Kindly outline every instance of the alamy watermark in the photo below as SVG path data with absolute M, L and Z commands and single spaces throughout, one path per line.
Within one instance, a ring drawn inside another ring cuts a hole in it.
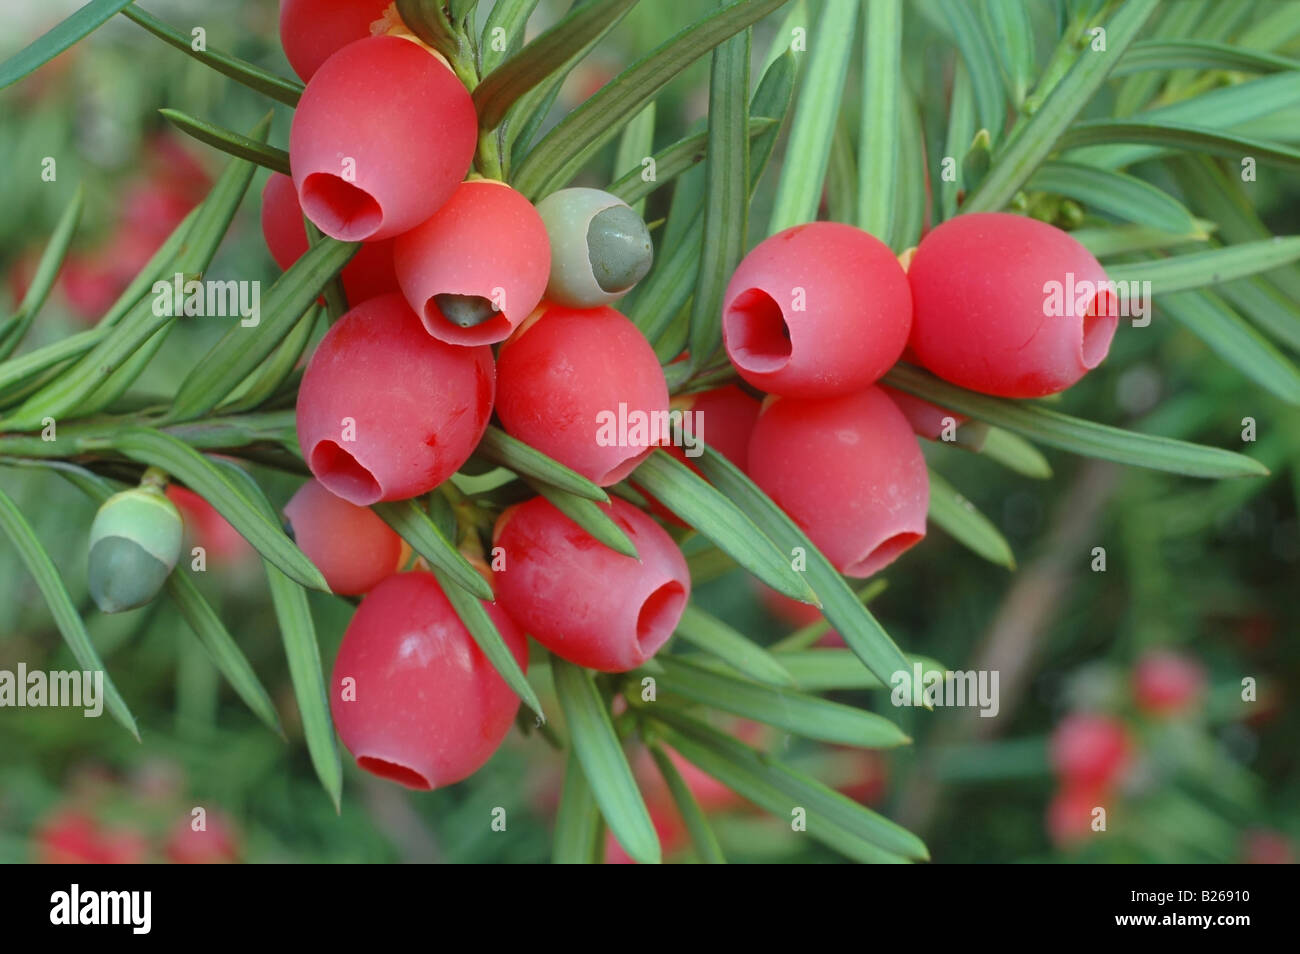
M 912 671 L 898 670 L 891 675 L 890 681 L 892 686 L 891 701 L 896 706 L 979 707 L 981 717 L 995 717 L 999 710 L 999 671 L 958 671 L 924 670 L 922 664 L 916 662 Z
M 54 707 L 83 708 L 85 718 L 99 717 L 103 713 L 104 700 L 103 683 L 104 675 L 102 671 L 28 671 L 25 663 L 19 663 L 16 671 L 0 670 L 0 707 Z
M 178 272 L 170 280 L 159 280 L 152 285 L 154 315 L 160 317 L 240 317 L 242 327 L 256 327 L 260 322 L 260 281 L 227 281 L 186 279 L 184 274 Z
M 1133 318 L 1133 327 L 1144 327 L 1150 323 L 1151 307 L 1151 282 L 1134 280 L 1106 281 L 1076 280 L 1073 272 L 1066 272 L 1064 282 L 1052 280 L 1044 283 L 1042 290 L 1044 297 L 1043 312 L 1048 317 L 1100 316 Z M 1105 301 L 1105 311 L 1100 311 L 1098 303 Z
M 650 411 L 629 408 L 626 403 L 620 402 L 616 411 L 602 410 L 596 414 L 596 442 L 600 446 L 634 447 L 681 446 L 686 457 L 699 457 L 703 451 L 703 411 L 664 410 Z

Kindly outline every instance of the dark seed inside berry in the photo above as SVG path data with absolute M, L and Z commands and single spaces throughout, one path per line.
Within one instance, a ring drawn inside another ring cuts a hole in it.
M 491 301 L 481 296 L 472 295 L 438 294 L 433 299 L 436 306 L 446 320 L 461 328 L 469 328 L 478 326 L 489 320 L 498 313 Z
M 629 207 L 620 205 L 605 209 L 593 217 L 588 229 L 587 238 L 589 259 L 597 282 L 604 291 L 614 293 L 629 289 L 647 274 L 653 261 L 653 249 L 648 229 L 640 216 Z

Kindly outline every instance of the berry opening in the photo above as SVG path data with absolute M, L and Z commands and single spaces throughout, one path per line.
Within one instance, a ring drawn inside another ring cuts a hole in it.
M 730 355 L 734 363 L 744 370 L 755 372 L 772 372 L 787 366 L 792 353 L 790 332 L 781 309 L 775 300 L 762 289 L 751 288 L 738 295 L 724 312 L 723 324 Z
M 649 447 L 624 460 L 611 469 L 602 476 L 594 479 L 599 486 L 610 486 L 624 479 L 635 470 L 637 466 L 657 448 Z
M 370 756 L 361 756 L 356 760 L 359 767 L 379 777 L 394 781 L 412 789 L 423 790 L 430 790 L 434 787 L 424 776 L 412 769 L 398 763 Z
M 925 534 L 908 531 L 899 533 L 887 538 L 844 570 L 845 575 L 857 578 L 869 577 L 894 561 L 905 551 L 920 541 Z
M 365 506 L 379 501 L 382 496 L 382 488 L 371 472 L 366 468 L 351 454 L 334 441 L 320 441 L 312 451 L 310 459 L 310 468 L 320 483 L 337 496 L 359 506 Z
M 465 296 L 441 294 L 428 298 L 421 313 L 422 320 L 426 330 L 442 340 L 456 345 L 469 346 L 493 343 L 507 336 L 510 330 L 510 323 L 504 312 L 496 310 L 488 299 L 477 296 Z
M 1106 356 L 1118 324 L 1118 303 L 1109 290 L 1103 289 L 1098 293 L 1083 316 L 1080 350 L 1081 359 L 1085 367 L 1089 369 L 1095 368 Z
M 300 202 L 305 215 L 326 234 L 340 241 L 363 241 L 378 231 L 384 217 L 379 204 L 370 194 L 339 176 L 327 173 L 315 173 L 306 177 L 302 184 Z
M 637 644 L 644 658 L 649 658 L 668 640 L 680 619 L 685 603 L 685 590 L 679 582 L 672 581 L 662 585 L 652 592 L 642 604 L 637 620 Z

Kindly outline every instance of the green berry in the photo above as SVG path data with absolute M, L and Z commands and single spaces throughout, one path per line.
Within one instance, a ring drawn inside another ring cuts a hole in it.
M 88 582 L 92 598 L 104 613 L 115 613 L 143 606 L 155 597 L 178 561 L 181 549 L 182 519 L 175 505 L 156 487 L 142 487 L 116 494 L 101 506 L 91 526 L 88 561 Z
M 545 226 L 551 248 L 551 261 L 546 298 L 556 304 L 585 309 L 609 305 L 628 292 L 649 270 L 653 261 L 653 248 L 647 227 L 641 217 L 624 202 L 610 193 L 588 188 L 562 189 L 547 196 L 536 205 Z

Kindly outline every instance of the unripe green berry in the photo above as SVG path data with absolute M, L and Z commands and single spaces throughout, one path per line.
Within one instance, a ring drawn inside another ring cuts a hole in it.
M 91 597 L 104 613 L 116 613 L 145 605 L 156 596 L 180 557 L 183 521 L 175 505 L 155 487 L 142 487 L 119 493 L 106 500 L 97 513 L 90 530 L 88 566 L 88 581 Z
M 647 227 L 641 217 L 624 202 L 612 194 L 590 188 L 571 188 L 552 193 L 537 204 L 537 210 L 545 224 L 551 247 L 551 265 L 546 297 L 552 302 L 577 308 L 592 308 L 609 304 L 625 294 L 648 273 L 653 261 L 653 247 Z

